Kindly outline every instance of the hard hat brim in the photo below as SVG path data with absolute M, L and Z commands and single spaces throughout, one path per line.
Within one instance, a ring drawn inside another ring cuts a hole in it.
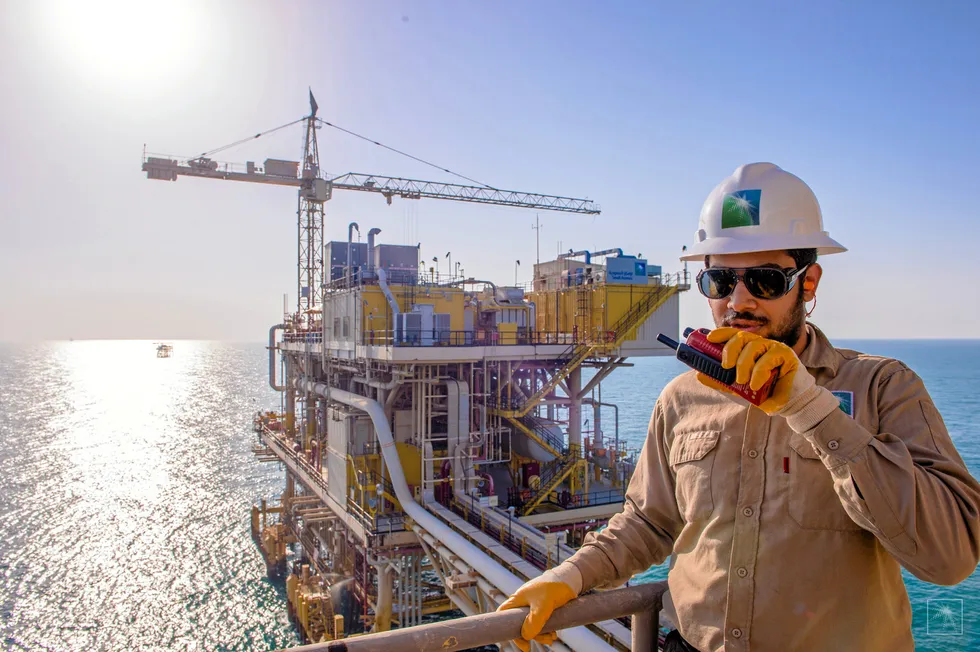
M 826 232 L 807 235 L 783 235 L 757 236 L 749 238 L 727 237 L 713 237 L 693 245 L 678 259 L 683 262 L 692 261 L 703 261 L 705 256 L 731 254 L 756 253 L 766 251 L 783 251 L 793 249 L 816 249 L 818 256 L 847 252 L 846 248 L 828 236 Z

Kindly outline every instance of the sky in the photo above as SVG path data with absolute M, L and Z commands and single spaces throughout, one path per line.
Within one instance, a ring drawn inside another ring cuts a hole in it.
M 459 260 L 467 275 L 505 283 L 530 280 L 536 253 L 534 218 L 540 219 L 540 258 L 551 259 L 558 250 L 619 248 L 677 272 L 681 247 L 692 243 L 702 202 L 714 186 L 744 162 L 771 161 L 806 180 L 821 202 L 825 229 L 850 251 L 821 259 L 824 275 L 812 319 L 833 338 L 980 338 L 977 270 L 980 115 L 980 3 L 724 2 L 239 2 L 0 2 L 0 341 L 81 338 L 262 340 L 282 316 L 283 296 L 296 303 L 296 201 L 294 189 L 203 179 L 148 181 L 139 168 L 144 150 L 192 156 L 300 118 L 308 112 L 308 88 L 315 93 L 321 118 L 495 187 L 588 198 L 600 203 L 602 214 L 590 216 L 429 200 L 392 202 L 370 193 L 338 193 L 326 206 L 328 240 L 346 240 L 348 222 L 383 229 L 378 242 L 421 244 L 423 257 Z M 326 127 L 319 132 L 321 166 L 334 174 L 352 171 L 444 181 L 460 180 Z M 218 160 L 300 159 L 303 133 L 299 125 L 224 152 Z M 711 326 L 706 300 L 695 289 L 681 296 L 681 325 Z

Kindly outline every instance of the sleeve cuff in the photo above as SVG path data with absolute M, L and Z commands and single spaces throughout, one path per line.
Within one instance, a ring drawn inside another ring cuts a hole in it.
M 813 429 L 828 416 L 839 410 L 840 400 L 824 387 L 813 385 L 785 406 L 781 412 L 791 429 L 797 433 L 804 434 Z
M 556 581 L 564 583 L 570 587 L 577 597 L 582 591 L 583 583 L 583 575 L 575 565 L 568 560 L 558 566 L 545 572 L 542 576 L 552 581 Z
M 559 566 L 572 565 L 578 572 L 581 583 L 579 591 L 588 590 L 605 582 L 616 575 L 615 569 L 606 557 L 604 553 L 590 546 L 583 546 L 571 558 Z
M 804 435 L 819 453 L 826 456 L 830 460 L 838 460 L 842 463 L 852 460 L 868 447 L 870 443 L 875 437 L 853 419 L 837 408 Z

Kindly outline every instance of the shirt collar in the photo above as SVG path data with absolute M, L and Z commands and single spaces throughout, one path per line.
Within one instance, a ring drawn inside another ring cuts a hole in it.
M 800 358 L 801 362 L 809 369 L 827 368 L 832 376 L 837 374 L 839 363 L 839 356 L 835 348 L 820 329 L 808 321 L 806 326 L 809 337 L 809 341 Z

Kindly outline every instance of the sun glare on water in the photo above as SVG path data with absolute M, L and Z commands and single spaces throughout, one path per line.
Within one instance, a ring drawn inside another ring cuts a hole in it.
M 165 438 L 178 417 L 187 413 L 193 398 L 194 366 L 201 356 L 200 342 L 181 342 L 180 356 L 164 359 L 156 358 L 156 344 L 148 341 L 95 341 L 59 343 L 58 350 L 68 388 L 64 399 L 71 405 L 70 416 L 64 424 L 63 440 L 67 456 L 76 469 L 73 475 L 81 493 L 106 492 L 143 500 L 154 496 L 168 485 Z M 109 461 L 115 462 L 116 473 L 110 478 L 105 477 L 104 471 Z
M 205 4 L 179 1 L 160 3 L 131 0 L 99 0 L 91 1 L 63 0 L 37 3 L 34 7 L 40 39 L 46 41 L 47 48 L 72 69 L 73 77 L 83 82 L 104 84 L 128 90 L 151 87 L 165 89 L 191 70 L 196 53 L 201 55 L 202 46 L 207 40 L 203 27 Z

